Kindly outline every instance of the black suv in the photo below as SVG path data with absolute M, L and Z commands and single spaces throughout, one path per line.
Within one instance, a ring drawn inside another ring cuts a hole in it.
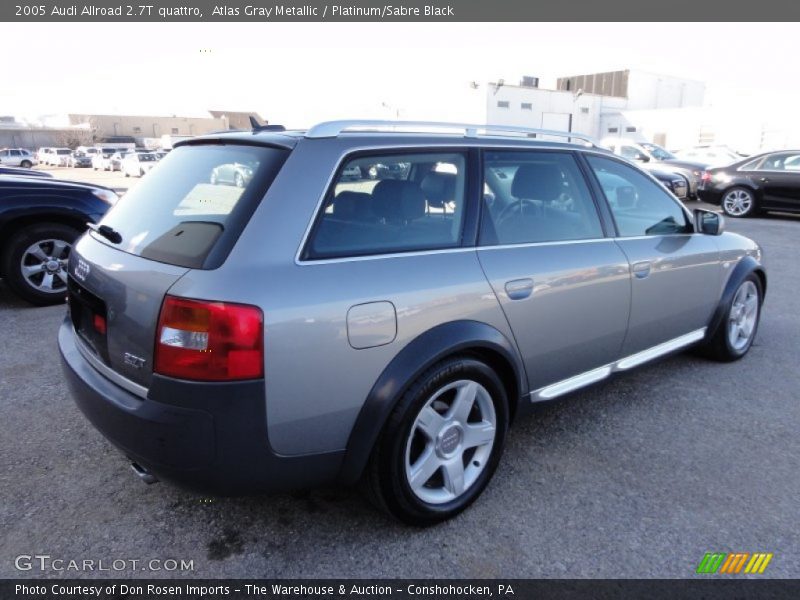
M 0 180 L 0 275 L 14 292 L 36 306 L 64 302 L 67 280 L 66 267 L 72 243 L 86 230 L 88 224 L 97 222 L 119 198 L 111 189 L 73 182 L 37 177 L 1 175 Z

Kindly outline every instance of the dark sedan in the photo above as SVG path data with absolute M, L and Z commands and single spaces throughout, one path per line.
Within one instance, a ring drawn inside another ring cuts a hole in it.
M 689 194 L 689 185 L 687 177 L 682 174 L 668 170 L 658 169 L 648 169 L 649 173 L 657 179 L 670 191 L 678 198 L 683 201 L 687 199 Z
M 74 168 L 88 168 L 92 166 L 92 157 L 89 155 L 84 153 L 76 152 L 71 155 L 67 160 L 67 166 Z
M 6 167 L 0 166 L 0 175 L 5 175 L 25 177 L 36 177 L 53 178 L 52 174 L 44 171 L 39 171 L 28 168 L 24 168 Z
M 96 223 L 118 199 L 115 193 L 107 188 L 53 179 L 32 177 L 0 176 L 0 238 L 3 242 L 0 248 L 0 275 L 12 290 L 32 304 L 43 305 L 63 302 L 66 295 L 66 267 L 72 243 L 86 230 L 87 223 Z
M 708 169 L 704 175 L 699 193 L 701 199 L 712 204 L 720 205 L 725 214 L 732 217 L 746 217 L 755 215 L 762 211 L 775 211 L 800 213 L 800 150 L 784 150 L 775 152 L 770 152 L 747 158 L 727 166 Z

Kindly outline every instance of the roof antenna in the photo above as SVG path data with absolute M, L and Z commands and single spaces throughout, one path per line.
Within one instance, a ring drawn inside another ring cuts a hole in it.
M 255 116 L 249 114 L 249 120 L 251 127 L 254 132 L 269 131 L 286 131 L 285 127 L 281 125 L 271 125 L 267 123 L 263 124 L 259 123 Z

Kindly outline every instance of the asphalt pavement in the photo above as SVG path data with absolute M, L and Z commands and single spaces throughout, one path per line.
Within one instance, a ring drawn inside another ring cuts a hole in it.
M 800 314 L 797 293 L 800 288 L 800 217 L 771 217 L 728 222 L 729 228 L 754 238 L 763 246 L 769 271 L 769 288 L 758 338 L 746 359 L 723 365 L 683 353 L 538 408 L 534 416 L 515 423 L 497 474 L 481 498 L 457 519 L 429 529 L 406 528 L 378 512 L 354 489 L 335 488 L 247 498 L 205 498 L 164 483 L 147 486 L 134 477 L 124 458 L 90 425 L 74 405 L 62 380 L 55 335 L 65 307 L 33 308 L 16 299 L 0 280 L 0 577 L 390 577 L 692 577 L 705 552 L 769 552 L 775 555 L 763 577 L 800 576 Z M 48 555 L 49 569 L 18 570 L 29 555 Z M 73 571 L 70 561 L 94 560 L 95 570 Z M 171 560 L 191 562 L 191 570 L 174 569 Z M 101 559 L 108 571 L 96 570 Z

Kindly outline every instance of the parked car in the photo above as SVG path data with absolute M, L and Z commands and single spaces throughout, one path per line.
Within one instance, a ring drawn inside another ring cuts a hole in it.
M 92 155 L 81 152 L 76 151 L 69 156 L 67 160 L 67 166 L 74 168 L 92 167 Z
M 677 158 L 705 164 L 709 167 L 727 165 L 741 160 L 747 156 L 738 153 L 725 146 L 719 146 L 706 145 L 687 148 L 674 152 L 674 154 Z
M 211 184 L 226 184 L 241 188 L 246 186 L 252 178 L 254 172 L 253 165 L 249 163 L 240 163 L 235 162 L 218 165 L 211 170 L 209 180 Z
M 128 151 L 118 151 L 111 155 L 108 159 L 104 159 L 103 166 L 104 164 L 104 170 L 115 172 L 113 171 L 121 171 L 122 167 L 122 162 L 127 152 Z
M 406 523 L 426 525 L 452 517 L 481 495 L 500 459 L 509 425 L 541 401 L 547 401 L 694 344 L 716 359 L 730 361 L 744 357 L 755 336 L 767 281 L 758 244 L 724 229 L 724 218 L 715 212 L 687 209 L 653 177 L 599 147 L 522 137 L 541 130 L 499 131 L 456 125 L 404 124 L 355 121 L 323 123 L 305 132 L 222 132 L 181 144 L 77 243 L 69 258 L 69 315 L 58 332 L 59 347 L 71 392 L 86 417 L 129 458 L 136 473 L 147 482 L 160 478 L 227 493 L 363 481 L 379 505 Z M 406 164 L 403 178 L 382 180 L 357 193 L 340 173 L 377 164 Z M 240 188 L 209 183 L 215 168 L 251 164 L 254 175 Z
M 121 169 L 121 163 L 123 156 L 122 152 L 115 150 L 108 151 L 105 147 L 102 152 L 96 155 L 92 159 L 92 167 L 94 170 L 117 171 Z
M 90 159 L 94 157 L 94 155 L 102 152 L 102 148 L 94 146 L 80 146 L 75 149 L 75 153 L 80 153 L 88 155 Z
M 138 177 L 142 177 L 154 167 L 157 163 L 156 157 L 153 153 L 145 152 L 132 152 L 125 154 L 121 162 L 121 171 L 127 177 L 131 176 Z
M 800 150 L 783 150 L 776 152 L 769 152 L 746 158 L 730 165 L 708 169 L 701 185 L 700 197 L 703 201 L 721 206 L 725 214 L 735 218 L 753 216 L 765 211 L 775 211 L 796 213 L 800 212 Z
M 53 178 L 52 174 L 45 171 L 42 171 L 24 168 L 11 167 L 7 167 L 0 165 L 0 175 L 6 175 L 28 177 L 40 177 Z
M 672 171 L 652 168 L 648 170 L 651 175 L 657 179 L 671 192 L 680 200 L 684 200 L 688 199 L 688 195 L 689 185 L 687 177 L 683 174 Z
M 388 164 L 378 163 L 368 165 L 362 170 L 365 170 L 368 178 L 373 180 L 380 179 L 401 179 L 405 177 L 406 172 L 409 167 L 408 163 L 398 163 L 397 162 Z
M 353 181 L 362 179 L 362 173 L 360 168 L 356 166 L 351 166 L 346 168 L 342 170 L 341 178 L 344 179 Z
M 39 163 L 36 158 L 29 150 L 21 148 L 6 148 L 1 150 L 0 151 L 0 162 L 3 166 L 12 167 L 31 168 Z
M 684 175 L 689 183 L 689 198 L 697 199 L 697 192 L 703 172 L 709 165 L 701 161 L 687 160 L 680 159 L 657 144 L 632 140 L 623 138 L 607 138 L 600 144 L 616 154 L 633 161 L 640 163 L 645 168 L 667 169 Z
M 96 171 L 104 169 L 104 161 L 106 157 L 105 153 L 97 153 L 92 156 L 91 163 L 92 169 Z M 110 158 L 111 154 L 107 154 L 108 158 Z
M 0 175 L 0 276 L 17 295 L 35 305 L 63 303 L 67 289 L 67 263 L 72 243 L 86 228 L 86 224 L 97 222 L 118 197 L 111 189 L 31 175 L 30 171 L 24 176 Z
M 73 152 L 68 148 L 51 148 L 46 157 L 45 164 L 51 166 L 55 166 L 59 167 L 63 166 L 67 166 L 69 159 Z
M 48 158 L 50 154 L 55 150 L 49 147 L 42 147 L 37 150 L 35 157 L 41 165 L 48 165 Z

